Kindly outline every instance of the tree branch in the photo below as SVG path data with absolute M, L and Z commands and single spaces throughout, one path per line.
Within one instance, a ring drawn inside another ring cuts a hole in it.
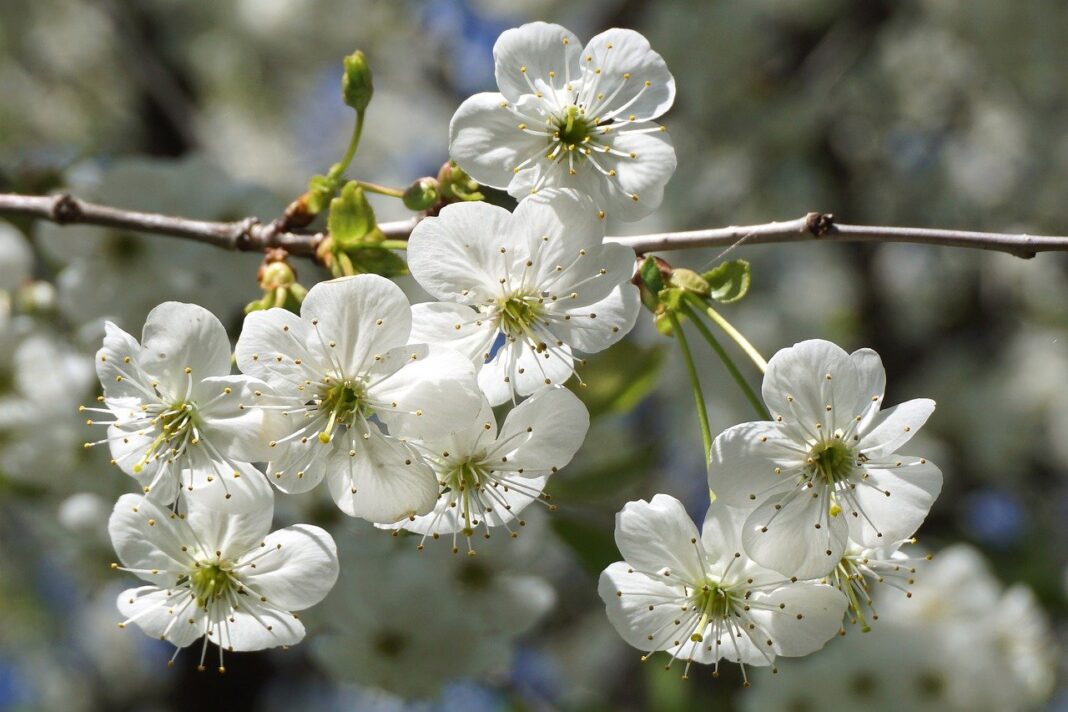
M 704 247 L 728 247 L 739 243 L 752 244 L 788 243 L 813 240 L 825 242 L 900 242 L 939 246 L 963 247 L 1005 252 L 1023 258 L 1031 258 L 1041 251 L 1068 251 L 1068 237 L 1061 237 L 921 228 L 865 226 L 836 223 L 832 215 L 813 212 L 794 220 L 757 225 L 621 237 L 606 237 L 607 241 L 623 244 L 641 253 Z M 282 231 L 277 222 L 265 223 L 253 217 L 233 222 L 211 222 L 121 209 L 87 202 L 64 193 L 52 196 L 30 196 L 0 193 L 0 215 L 21 215 L 62 224 L 87 224 L 131 230 L 187 239 L 230 250 L 259 251 L 271 247 L 282 247 L 292 255 L 311 256 L 325 235 Z M 413 219 L 382 223 L 378 226 L 388 239 L 405 239 L 419 220 Z

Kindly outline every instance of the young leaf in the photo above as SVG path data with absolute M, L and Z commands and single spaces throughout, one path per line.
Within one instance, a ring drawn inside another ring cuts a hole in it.
M 363 242 L 365 237 L 376 227 L 375 216 L 372 208 L 362 190 L 356 181 L 351 181 L 343 187 L 339 196 L 331 201 L 328 222 L 328 230 L 336 245 L 342 248 L 353 247 Z
M 743 259 L 724 262 L 702 275 L 710 287 L 709 298 L 722 303 L 728 303 L 740 300 L 748 291 L 751 277 L 750 264 Z

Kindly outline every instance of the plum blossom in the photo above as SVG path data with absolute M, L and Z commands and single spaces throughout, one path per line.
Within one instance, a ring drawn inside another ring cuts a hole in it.
M 850 538 L 863 547 L 883 547 L 910 537 L 923 521 L 942 486 L 941 470 L 925 458 L 897 454 L 934 411 L 934 401 L 918 398 L 881 412 L 886 377 L 879 355 L 867 348 L 848 354 L 832 343 L 813 339 L 779 351 L 769 362 L 763 384 L 763 397 L 774 420 L 739 424 L 721 433 L 713 442 L 708 485 L 725 504 L 753 509 L 744 524 L 743 542 L 748 555 L 769 568 L 801 579 L 826 576 L 841 559 Z
M 145 494 L 161 504 L 172 504 L 181 492 L 201 491 L 207 505 L 235 511 L 256 507 L 270 489 L 261 472 L 250 463 L 266 459 L 266 427 L 261 410 L 245 407 L 262 399 L 265 383 L 249 376 L 231 375 L 231 348 L 225 329 L 213 314 L 196 305 L 167 301 L 149 312 L 140 341 L 108 321 L 105 339 L 96 356 L 96 370 L 103 388 L 102 408 L 82 408 L 87 411 L 114 415 L 115 421 L 88 421 L 92 424 L 107 425 L 107 438 L 87 445 L 109 444 L 114 463 L 140 483 Z
M 241 371 L 264 379 L 273 390 L 269 400 L 258 407 L 282 416 L 284 434 L 268 443 L 272 451 L 267 478 L 285 493 L 307 492 L 325 478 L 335 503 L 346 514 L 385 524 L 428 512 L 440 493 L 434 471 L 406 438 L 436 437 L 470 424 L 478 414 L 481 401 L 470 360 L 456 351 L 422 344 L 407 345 L 412 327 L 411 307 L 399 286 L 373 274 L 332 280 L 315 285 L 303 300 L 300 316 L 279 308 L 249 313 L 235 350 Z
M 123 591 L 118 598 L 118 610 L 127 618 L 119 627 L 135 623 L 148 635 L 170 642 L 179 650 L 204 637 L 199 664 L 203 669 L 208 640 L 220 648 L 219 670 L 223 671 L 222 651 L 248 651 L 295 644 L 304 638 L 305 628 L 295 613 L 321 601 L 334 585 L 338 575 L 337 549 L 329 534 L 316 526 L 299 524 L 269 533 L 273 512 L 272 494 L 269 487 L 251 511 L 237 515 L 205 507 L 201 496 L 184 498 L 184 513 L 175 512 L 136 495 L 123 495 L 116 504 L 107 526 L 121 564 L 113 564 L 113 568 L 131 572 L 150 584 Z
M 661 204 L 664 186 L 676 169 L 676 153 L 664 126 L 652 122 L 671 108 L 675 93 L 675 81 L 660 55 L 651 49 L 648 40 L 636 31 L 614 28 L 597 35 L 582 49 L 576 35 L 559 25 L 536 22 L 502 32 L 493 49 L 498 92 L 477 93 L 461 105 L 450 123 L 450 154 L 460 167 L 482 184 L 506 190 L 518 200 L 547 187 L 570 187 L 594 198 L 597 213 L 631 221 L 646 216 Z
M 679 500 L 658 493 L 649 503 L 643 500 L 628 503 L 617 515 L 615 537 L 624 561 L 612 564 L 601 574 L 598 591 L 606 605 L 609 620 L 628 644 L 647 652 L 643 660 L 656 651 L 668 651 L 672 663 L 677 659 L 686 661 L 684 678 L 693 662 L 715 665 L 716 675 L 720 659 L 744 665 L 773 666 L 776 656 L 798 657 L 817 651 L 839 631 L 847 599 L 830 585 L 816 582 L 791 582 L 751 560 L 744 553 L 739 536 L 745 513 L 717 502 L 710 505 L 700 534 Z
M 422 535 L 420 547 L 427 536 L 452 535 L 453 551 L 457 553 L 457 534 L 467 539 L 468 553 L 474 553 L 471 541 L 481 524 L 488 539 L 491 527 L 505 527 L 514 538 L 517 534 L 511 525 L 526 506 L 540 498 L 548 478 L 569 462 L 584 440 L 589 424 L 589 415 L 581 401 L 568 390 L 556 385 L 540 391 L 509 412 L 499 433 L 489 403 L 484 401 L 479 417 L 471 426 L 442 438 L 420 444 L 437 475 L 441 488 L 437 503 L 431 513 L 400 522 L 395 527 Z M 518 526 L 525 526 L 525 521 L 518 519 Z
M 564 383 L 575 372 L 575 351 L 598 352 L 618 341 L 633 327 L 640 306 L 638 289 L 629 283 L 634 263 L 633 251 L 619 244 L 602 244 L 603 228 L 585 206 L 589 202 L 572 191 L 553 191 L 521 202 L 514 213 L 482 202 L 467 202 L 446 206 L 438 217 L 425 219 L 416 226 L 409 241 L 409 268 L 420 285 L 441 302 L 414 305 L 412 341 L 444 344 L 464 352 L 479 366 L 478 382 L 492 406 L 551 385 Z

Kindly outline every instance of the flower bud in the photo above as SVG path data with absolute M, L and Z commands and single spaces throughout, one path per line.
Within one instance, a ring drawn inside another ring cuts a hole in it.
M 344 73 L 342 79 L 342 93 L 344 102 L 361 114 L 365 111 L 371 100 L 373 93 L 373 84 L 371 71 L 365 56 L 362 51 L 358 50 L 352 54 L 344 58 Z
M 454 162 L 450 160 L 443 165 L 439 172 L 438 179 L 439 188 L 442 199 L 446 202 L 471 201 L 485 199 L 479 189 L 479 184 L 474 180 Z
M 681 268 L 676 268 L 672 270 L 669 283 L 674 287 L 703 296 L 708 295 L 710 290 L 709 284 L 703 277 L 692 270 Z
M 405 207 L 413 211 L 423 211 L 429 209 L 439 199 L 439 184 L 437 179 L 430 177 L 424 177 L 415 181 L 406 189 L 402 198 Z

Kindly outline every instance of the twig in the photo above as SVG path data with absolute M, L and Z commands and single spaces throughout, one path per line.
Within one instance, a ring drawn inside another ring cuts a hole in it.
M 816 240 L 824 242 L 899 242 L 1001 251 L 1023 258 L 1032 258 L 1039 252 L 1068 250 L 1068 237 L 903 227 L 887 227 L 838 224 L 832 215 L 814 212 L 794 220 L 757 225 L 621 237 L 606 237 L 607 241 L 627 245 L 638 254 L 703 247 L 729 246 L 743 239 L 749 244 L 789 243 Z M 189 239 L 230 250 L 257 251 L 270 247 L 281 247 L 294 255 L 311 256 L 325 235 L 282 231 L 276 225 L 251 218 L 233 222 L 214 222 L 126 210 L 83 201 L 65 193 L 51 196 L 30 196 L 0 193 L 0 215 L 22 215 L 64 224 L 92 224 Z M 406 239 L 420 218 L 381 223 L 379 227 L 388 239 Z

